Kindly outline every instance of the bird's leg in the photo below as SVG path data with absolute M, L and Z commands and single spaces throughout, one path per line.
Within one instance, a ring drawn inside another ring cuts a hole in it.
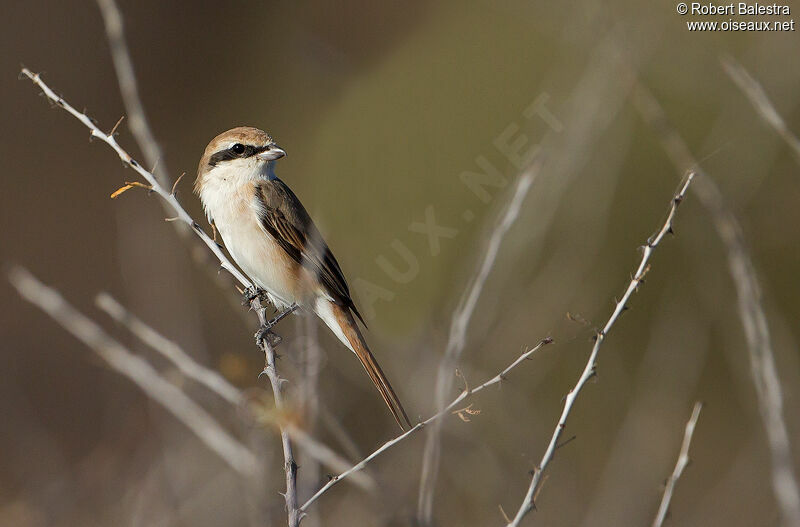
M 281 320 L 290 314 L 298 309 L 298 304 L 294 303 L 285 310 L 274 317 L 274 318 L 267 322 L 266 326 L 269 330 Z
M 281 320 L 299 308 L 299 307 L 295 302 L 291 306 L 268 321 L 259 328 L 255 335 L 256 343 L 260 348 L 265 339 L 269 338 L 269 341 L 272 346 L 276 346 L 281 341 L 281 337 L 272 332 L 271 329 Z
M 266 300 L 266 292 L 262 289 L 256 286 L 252 285 L 247 287 L 243 293 L 242 300 L 242 305 L 249 305 L 257 298 L 262 301 Z

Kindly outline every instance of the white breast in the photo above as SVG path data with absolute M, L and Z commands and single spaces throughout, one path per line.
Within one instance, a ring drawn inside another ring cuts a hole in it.
M 302 300 L 297 297 L 297 265 L 262 227 L 258 218 L 254 184 L 253 180 L 232 181 L 236 176 L 233 170 L 223 170 L 206 180 L 200 194 L 206 214 L 212 219 L 227 249 L 239 267 L 260 287 L 267 291 L 277 308 L 282 309 Z

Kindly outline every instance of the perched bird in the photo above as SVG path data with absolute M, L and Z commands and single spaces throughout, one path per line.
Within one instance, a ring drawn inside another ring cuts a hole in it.
M 258 287 L 263 289 L 278 310 L 296 308 L 315 313 L 331 330 L 342 343 L 355 353 L 399 425 L 403 430 L 410 422 L 403 407 L 366 343 L 354 317 L 364 322 L 355 306 L 340 266 L 304 207 L 289 187 L 274 174 L 275 161 L 287 155 L 264 131 L 250 127 L 238 127 L 220 134 L 209 143 L 200 161 L 195 186 L 209 220 L 216 227 L 233 259 Z

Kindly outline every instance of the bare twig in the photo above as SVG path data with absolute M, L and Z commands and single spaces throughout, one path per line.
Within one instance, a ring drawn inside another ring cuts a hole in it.
M 647 241 L 643 248 L 642 258 L 636 271 L 620 300 L 617 301 L 614 310 L 601 331 L 596 335 L 594 346 L 584 369 L 576 384 L 565 397 L 564 407 L 544 455 L 534 471 L 527 493 L 515 516 L 508 526 L 515 527 L 519 525 L 524 516 L 535 508 L 534 497 L 541 482 L 543 474 L 553 457 L 571 410 L 578 395 L 589 379 L 595 375 L 598 354 L 601 346 L 608 333 L 626 307 L 631 296 L 636 291 L 644 276 L 649 270 L 648 262 L 654 250 L 666 234 L 672 232 L 673 221 L 677 208 L 684 198 L 687 190 L 694 177 L 694 173 L 689 173 L 681 185 L 677 193 L 672 200 L 666 220 L 658 232 Z
M 785 525 L 800 527 L 800 487 L 793 469 L 793 460 L 787 425 L 783 416 L 783 399 L 780 379 L 777 372 L 765 310 L 762 304 L 760 286 L 741 227 L 733 211 L 728 207 L 720 190 L 713 180 L 700 167 L 684 140 L 669 122 L 659 102 L 643 84 L 638 83 L 634 103 L 645 121 L 657 134 L 664 149 L 678 170 L 691 169 L 699 175 L 693 189 L 701 204 L 710 215 L 715 229 L 726 250 L 729 270 L 736 290 L 739 314 L 746 338 L 751 372 L 756 391 L 761 416 L 771 454 L 773 491 Z
M 439 366 L 435 392 L 437 412 L 442 410 L 453 387 L 453 374 L 466 343 L 467 331 L 478 301 L 495 261 L 504 237 L 519 215 L 524 200 L 537 174 L 540 163 L 537 162 L 519 178 L 516 187 L 503 215 L 491 234 L 481 263 L 472 282 L 458 307 L 454 312 L 444 356 Z M 441 438 L 441 421 L 436 421 L 428 434 L 424 452 L 418 501 L 417 520 L 423 525 L 429 525 L 432 519 L 434 494 L 440 460 Z
M 26 269 L 15 267 L 9 273 L 9 280 L 23 298 L 40 308 L 69 332 L 83 342 L 107 363 L 115 371 L 130 379 L 151 398 L 157 402 L 188 427 L 208 448 L 218 455 L 238 473 L 249 476 L 257 469 L 257 458 L 250 450 L 229 434 L 204 410 L 175 386 L 167 381 L 143 359 L 137 356 L 111 337 L 96 324 L 71 306 L 58 292 L 40 282 Z
M 62 108 L 78 120 L 90 130 L 90 136 L 101 140 L 110 146 L 127 166 L 131 167 L 146 180 L 152 188 L 170 207 L 176 214 L 177 220 L 190 226 L 195 233 L 206 245 L 220 261 L 221 267 L 230 273 L 245 287 L 249 287 L 251 283 L 230 261 L 224 254 L 220 248 L 202 229 L 183 208 L 173 194 L 162 186 L 154 175 L 145 169 L 120 146 L 113 135 L 107 134 L 100 130 L 86 114 L 78 111 L 43 82 L 38 74 L 36 74 L 25 68 L 20 72 L 41 88 L 45 96 L 57 106 Z
M 800 140 L 791 131 L 785 121 L 775 108 L 764 89 L 758 82 L 741 64 L 731 57 L 727 56 L 722 58 L 722 64 L 727 74 L 749 100 L 762 119 L 778 133 L 791 149 L 797 161 L 800 162 Z
M 683 440 L 678 459 L 672 473 L 667 481 L 664 493 L 656 517 L 652 523 L 652 527 L 661 527 L 666 517 L 676 482 L 678 481 L 690 460 L 688 454 L 693 435 L 702 407 L 702 403 L 698 401 L 695 404 L 690 418 L 686 424 Z
M 482 384 L 474 388 L 466 389 L 443 409 L 403 433 L 388 441 L 349 469 L 332 478 L 299 508 L 304 513 L 318 498 L 332 487 L 344 479 L 361 470 L 371 461 L 395 445 L 432 423 L 447 415 L 468 397 L 504 380 L 510 371 L 529 358 L 544 346 L 552 342 L 552 339 L 548 337 L 532 348 L 523 353 L 502 371 Z

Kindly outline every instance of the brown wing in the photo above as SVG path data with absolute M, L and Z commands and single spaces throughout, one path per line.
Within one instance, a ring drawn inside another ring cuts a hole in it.
M 337 304 L 350 308 L 363 324 L 363 319 L 352 301 L 346 280 L 338 263 L 302 204 L 288 186 L 279 179 L 275 179 L 259 182 L 256 186 L 256 199 L 259 206 L 260 221 L 265 230 L 274 237 L 291 258 L 316 275 L 326 291 Z

